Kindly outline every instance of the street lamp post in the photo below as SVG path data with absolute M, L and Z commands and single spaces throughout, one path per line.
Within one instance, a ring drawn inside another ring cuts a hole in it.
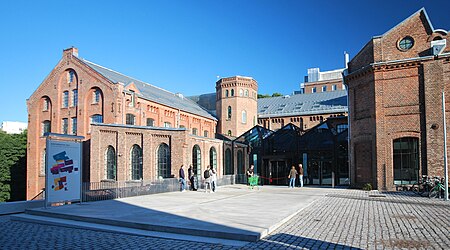
M 449 197 L 448 188 L 448 173 L 447 146 L 447 134 L 446 123 L 445 104 L 445 92 L 442 92 L 442 102 L 443 120 L 444 140 L 444 174 L 445 178 L 444 179 L 445 185 L 444 196 L 444 200 L 448 201 L 448 195 Z

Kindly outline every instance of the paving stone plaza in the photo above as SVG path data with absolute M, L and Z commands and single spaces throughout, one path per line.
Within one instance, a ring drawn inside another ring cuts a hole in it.
M 367 192 L 359 190 L 322 188 L 297 188 L 288 191 L 318 197 L 308 205 L 304 207 L 287 221 L 262 239 L 255 242 L 250 242 L 240 246 L 159 238 L 72 228 L 71 227 L 24 222 L 11 220 L 11 216 L 0 216 L 0 249 L 7 249 L 450 249 L 450 203 L 437 199 L 430 199 L 418 196 L 410 192 L 379 193 L 375 191 Z M 265 187 L 255 192 L 265 192 Z M 287 190 L 279 188 L 279 193 Z M 214 194 L 198 194 L 202 195 L 216 195 Z M 250 215 L 249 224 L 252 220 Z

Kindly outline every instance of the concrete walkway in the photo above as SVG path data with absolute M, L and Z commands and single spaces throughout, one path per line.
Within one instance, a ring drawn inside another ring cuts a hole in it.
M 17 217 L 16 220 L 26 220 L 27 216 L 34 215 L 114 226 L 124 227 L 133 230 L 137 229 L 204 237 L 208 237 L 242 241 L 256 241 L 266 236 L 315 201 L 329 193 L 331 189 L 319 188 L 298 188 L 290 189 L 286 187 L 272 186 L 265 186 L 252 190 L 242 185 L 220 187 L 216 193 L 206 193 L 201 191 L 193 192 L 189 191 L 158 194 L 104 201 L 28 210 L 27 215 Z

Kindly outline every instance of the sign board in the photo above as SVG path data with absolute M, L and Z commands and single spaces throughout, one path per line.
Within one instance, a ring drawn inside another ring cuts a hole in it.
M 81 160 L 82 146 L 80 141 L 69 141 L 57 140 L 47 137 L 46 152 L 46 196 L 45 194 L 46 204 L 50 203 L 81 200 Z

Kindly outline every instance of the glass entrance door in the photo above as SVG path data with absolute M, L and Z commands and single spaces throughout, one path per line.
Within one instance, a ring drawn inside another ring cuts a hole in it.
M 272 180 L 272 184 L 275 185 L 287 185 L 287 180 L 288 182 L 287 176 L 289 173 L 289 169 L 287 166 L 286 161 L 270 161 L 270 167 Z

